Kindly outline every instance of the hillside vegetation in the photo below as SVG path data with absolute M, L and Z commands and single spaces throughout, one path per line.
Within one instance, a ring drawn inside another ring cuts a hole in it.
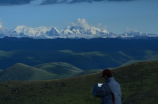
M 1 72 L 0 73 L 0 81 L 11 80 L 39 80 L 58 79 L 56 78 L 60 77 L 55 74 L 49 73 L 43 70 L 40 70 L 36 68 L 32 67 L 19 63 L 18 63 L 14 65 Z
M 101 99 L 99 98 L 95 98 L 92 94 L 92 90 L 93 86 L 99 82 L 104 82 L 104 81 L 101 77 L 100 78 L 101 74 L 99 71 L 99 73 L 81 76 L 63 79 L 54 80 L 40 81 L 10 81 L 0 82 L 0 102 L 3 104 L 100 104 Z M 113 74 L 117 82 L 118 81 L 121 85 L 123 94 L 122 95 L 122 100 L 123 104 L 157 104 L 158 102 L 158 75 L 158 64 L 157 60 L 152 62 L 141 62 L 130 65 L 117 68 L 113 69 L 114 74 Z
M 72 76 L 83 71 L 83 70 L 80 69 L 74 66 L 67 63 L 61 62 L 51 62 L 53 63 L 49 63 L 41 64 L 34 67 L 48 72 L 54 74 L 64 76 Z
M 27 81 L 28 80 L 41 80 L 58 79 L 72 76 L 80 72 L 82 72 L 82 70 L 73 66 L 69 64 L 60 62 L 61 63 L 48 63 L 39 65 L 34 67 L 28 66 L 24 64 L 20 63 L 18 63 L 10 67 L 5 70 L 0 72 L 0 81 L 11 80 Z
M 0 69 L 5 69 L 17 63 L 22 63 L 26 65 L 34 67 L 35 66 L 41 64 L 49 63 L 54 62 L 63 62 L 68 63 L 74 66 L 83 70 L 99 69 L 110 68 L 118 67 L 126 63 L 126 65 L 133 60 L 134 60 L 133 63 L 135 62 L 142 61 L 153 61 L 158 60 L 158 51 L 144 50 L 140 50 L 130 49 L 128 50 L 119 51 L 113 52 L 109 52 L 111 53 L 105 52 L 96 51 L 88 52 L 82 52 L 80 53 L 74 52 L 70 50 L 66 50 L 48 51 L 40 51 L 24 50 L 4 51 L 0 51 Z
M 70 64 L 63 62 L 50 62 L 52 63 L 39 64 L 41 65 L 34 66 L 30 66 L 20 63 L 18 63 L 10 67 L 5 70 L 0 70 L 0 81 L 16 80 L 21 81 L 25 81 L 42 80 L 47 80 L 58 79 L 70 77 L 83 75 L 88 74 L 94 73 L 102 71 L 102 70 L 97 69 L 93 70 L 87 70 L 85 71 L 78 68 Z

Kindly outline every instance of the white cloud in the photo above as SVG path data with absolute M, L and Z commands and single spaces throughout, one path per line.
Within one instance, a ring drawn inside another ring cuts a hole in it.
M 86 21 L 86 19 L 82 18 L 83 19 L 78 18 L 74 23 L 72 23 L 66 27 L 68 28 L 74 26 L 82 27 L 86 29 L 89 29 L 90 27 L 90 26 Z

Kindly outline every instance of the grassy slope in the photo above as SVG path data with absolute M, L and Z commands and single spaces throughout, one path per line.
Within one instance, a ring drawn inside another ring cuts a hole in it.
M 85 70 L 79 73 L 75 74 L 75 76 L 79 76 L 91 74 L 101 72 L 104 70 L 102 69 L 95 69 L 91 70 Z
M 118 68 L 114 70 L 114 75 L 116 78 L 117 81 L 121 83 L 122 89 L 124 93 L 123 96 L 123 100 L 125 104 L 150 104 L 148 103 L 157 104 L 158 102 L 158 82 L 158 62 L 141 62 L 137 63 L 130 65 Z
M 51 63 L 47 63 L 38 65 L 34 67 L 28 66 L 24 64 L 20 63 L 18 63 L 10 67 L 3 71 L 3 70 L 1 71 L 0 69 L 0 81 L 11 80 L 9 79 L 14 80 L 22 80 L 20 81 L 25 80 L 23 81 L 30 80 L 44 80 L 57 79 L 69 77 L 73 76 L 82 72 L 84 71 L 80 69 L 67 63 L 61 62 L 53 62 Z
M 68 76 L 72 76 L 83 71 L 83 70 L 80 69 L 67 63 L 63 62 L 51 62 L 53 63 L 49 63 L 41 64 L 34 67 L 48 72 L 54 74 L 63 76 L 68 77 Z
M 26 81 L 22 82 L 14 81 L 0 82 L 0 102 L 3 104 L 100 104 L 101 99 L 97 98 L 96 98 L 92 95 L 92 91 L 93 85 L 99 82 L 104 82 L 104 80 L 100 78 L 101 73 L 97 73 L 97 74 L 86 75 L 84 76 L 80 76 L 72 78 L 44 81 Z M 137 63 L 130 65 L 114 69 L 113 68 L 115 78 L 121 85 L 123 93 L 122 98 L 123 104 L 157 104 L 158 102 L 158 75 L 158 62 L 140 62 L 142 63 Z
M 42 70 L 32 67 L 19 63 L 16 64 L 10 67 L 4 71 L 0 73 L 0 81 L 9 80 L 41 80 L 56 79 L 60 77 L 56 75 Z
M 134 50 L 130 49 L 132 50 L 127 50 L 115 52 L 108 53 L 104 52 L 98 52 L 96 51 L 92 52 L 76 53 L 69 50 L 50 51 L 39 51 L 21 50 L 10 51 L 8 52 L 0 51 L 0 61 L 1 65 L 0 68 L 2 69 L 6 69 L 4 68 L 9 67 L 17 63 L 22 63 L 31 66 L 33 66 L 46 63 L 55 62 L 65 62 L 77 67 L 83 70 L 92 69 L 103 69 L 106 67 L 110 67 L 112 68 L 117 67 L 129 61 L 134 60 L 138 61 L 141 60 L 158 60 L 158 52 L 154 51 L 144 50 Z

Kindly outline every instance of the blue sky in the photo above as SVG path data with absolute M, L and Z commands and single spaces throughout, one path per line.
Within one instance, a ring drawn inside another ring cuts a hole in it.
M 41 5 L 41 4 L 43 0 L 20 0 L 26 2 L 20 2 L 20 4 L 16 3 L 12 4 L 11 0 L 8 0 L 8 2 L 2 2 L 6 0 L 1 0 L 0 3 L 0 24 L 7 28 L 9 31 L 19 25 L 25 25 L 29 27 L 36 28 L 34 27 L 46 26 L 48 27 L 53 26 L 60 30 L 65 29 L 68 24 L 72 23 L 78 19 L 78 18 L 82 19 L 82 18 L 86 19 L 87 23 L 92 26 L 97 27 L 101 29 L 105 29 L 109 32 L 112 32 L 117 34 L 129 31 L 135 31 L 151 33 L 158 34 L 158 0 L 124 0 L 88 0 L 93 3 L 86 2 L 87 0 L 64 0 L 66 1 L 76 1 L 72 3 L 66 2 L 62 2 L 63 0 L 59 0 L 57 1 L 59 2 L 52 2 L 57 0 L 45 0 L 47 2 L 43 2 L 44 5 Z M 19 0 L 14 0 L 17 1 L 21 1 Z M 99 1 L 97 2 L 94 1 Z

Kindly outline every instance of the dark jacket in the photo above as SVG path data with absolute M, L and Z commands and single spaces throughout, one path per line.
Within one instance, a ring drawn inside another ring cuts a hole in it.
M 100 87 L 97 86 L 99 85 L 95 85 L 93 88 L 93 95 L 97 97 L 101 97 L 102 99 L 102 104 L 122 104 L 121 99 L 121 95 L 122 93 L 121 88 L 119 83 L 115 81 L 113 77 L 111 77 L 107 79 L 105 84 L 104 84 Z

